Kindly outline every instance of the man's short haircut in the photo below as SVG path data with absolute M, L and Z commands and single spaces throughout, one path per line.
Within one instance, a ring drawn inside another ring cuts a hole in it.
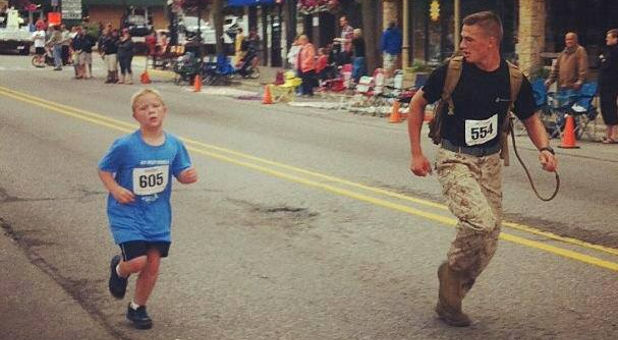
M 463 25 L 471 26 L 472 25 L 478 25 L 490 36 L 494 37 L 501 43 L 503 36 L 503 29 L 501 19 L 494 13 L 490 11 L 482 11 L 480 12 L 474 13 L 467 16 L 463 19 Z
M 135 105 L 138 99 L 143 96 L 147 94 L 151 94 L 157 97 L 163 105 L 164 106 L 166 106 L 164 101 L 159 91 L 155 89 L 149 88 L 143 88 L 137 92 L 132 95 L 131 100 L 131 107 L 133 111 L 135 109 Z
M 613 37 L 614 38 L 618 37 L 618 29 L 612 29 L 607 32 L 607 33 Z

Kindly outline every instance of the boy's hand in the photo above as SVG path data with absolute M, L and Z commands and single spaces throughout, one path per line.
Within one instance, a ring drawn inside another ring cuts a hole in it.
M 198 178 L 198 175 L 196 169 L 192 167 L 191 167 L 187 169 L 186 169 L 179 174 L 178 178 L 177 178 L 180 183 L 185 184 L 189 184 L 197 182 Z
M 135 199 L 135 195 L 129 190 L 123 187 L 119 186 L 117 186 L 117 187 L 110 191 L 115 200 L 122 204 L 132 203 Z

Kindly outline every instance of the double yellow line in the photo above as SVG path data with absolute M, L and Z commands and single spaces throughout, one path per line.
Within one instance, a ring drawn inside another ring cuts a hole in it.
M 454 218 L 424 210 L 418 209 L 386 199 L 394 199 L 440 210 L 448 210 L 444 205 L 429 201 L 366 185 L 277 162 L 256 157 L 251 155 L 186 138 L 181 138 L 189 150 L 218 160 L 255 170 L 269 175 L 368 203 L 435 221 L 448 226 L 453 226 L 457 223 Z M 102 115 L 50 101 L 0 86 L 0 95 L 7 97 L 97 125 L 128 133 L 135 131 L 137 125 L 107 117 Z M 499 235 L 503 240 L 552 253 L 557 255 L 618 272 L 618 263 L 564 248 L 503 232 Z M 618 249 L 610 248 L 586 242 L 572 238 L 564 237 L 521 224 L 504 221 L 503 226 L 509 228 L 578 247 L 611 255 L 618 256 Z

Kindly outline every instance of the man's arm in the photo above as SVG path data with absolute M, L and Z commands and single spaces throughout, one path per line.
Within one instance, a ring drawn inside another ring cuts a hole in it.
M 99 176 L 105 187 L 110 193 L 119 203 L 123 204 L 132 203 L 135 199 L 135 195 L 129 190 L 125 188 L 120 186 L 113 177 L 113 174 L 107 171 L 99 170 L 98 172 Z
M 581 47 L 578 50 L 578 79 L 576 83 L 575 82 L 576 89 L 579 89 L 584 82 L 585 82 L 588 69 L 588 57 L 586 51 L 583 47 L 579 46 Z
M 426 99 L 424 98 L 422 89 L 419 89 L 410 102 L 410 108 L 408 118 L 408 130 L 411 149 L 411 153 L 412 159 L 410 168 L 413 173 L 418 176 L 425 176 L 429 173 L 431 173 L 431 166 L 427 158 L 423 154 L 420 139 L 421 130 L 424 119 L 424 114 L 425 106 L 428 104 Z
M 545 148 L 549 148 L 549 139 L 543 123 L 539 117 L 538 112 L 523 121 L 530 139 L 537 148 L 537 149 L 542 150 L 539 155 L 539 160 L 544 170 L 551 172 L 557 171 L 557 160 L 552 152 Z

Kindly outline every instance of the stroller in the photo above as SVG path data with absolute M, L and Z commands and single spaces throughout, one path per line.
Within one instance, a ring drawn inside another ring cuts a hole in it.
M 195 76 L 198 74 L 199 70 L 200 61 L 193 52 L 187 52 L 186 54 L 178 58 L 176 62 L 173 67 L 173 70 L 175 74 L 174 82 L 178 85 L 184 82 L 191 84 L 194 80 Z

